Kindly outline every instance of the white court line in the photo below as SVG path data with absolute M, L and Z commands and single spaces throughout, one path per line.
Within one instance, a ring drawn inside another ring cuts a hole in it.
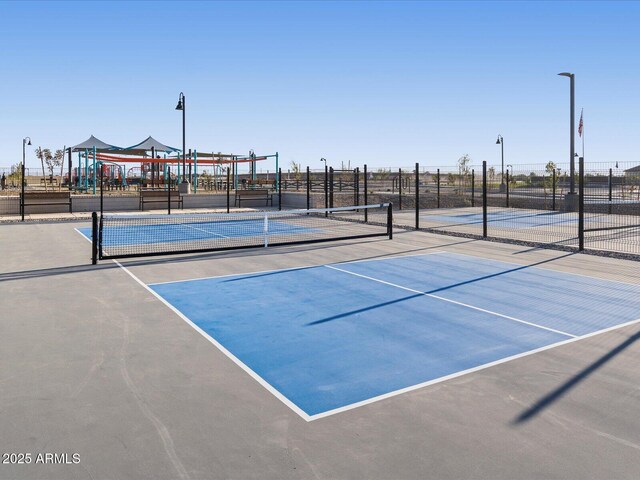
M 152 286 L 166 284 L 187 282 L 221 278 L 246 275 L 247 276 L 264 274 L 305 269 L 326 266 L 326 264 L 314 264 L 297 267 L 293 267 L 260 271 L 228 274 L 214 276 L 198 277 L 181 280 L 175 280 L 150 283 L 147 285 Z M 443 251 L 436 251 L 425 253 L 408 255 L 396 254 L 388 254 L 392 256 L 387 257 L 347 261 L 334 263 L 334 265 L 342 265 L 354 263 L 359 263 L 409 257 L 423 256 L 447 253 Z
M 220 344 L 161 296 L 154 291 L 126 268 L 117 261 L 112 260 L 132 278 L 183 320 L 253 378 L 269 392 L 307 422 L 327 417 L 363 406 L 448 380 L 479 371 L 504 363 L 538 353 L 554 348 L 618 329 L 635 324 L 640 322 L 640 318 L 618 325 L 569 339 L 491 362 L 435 379 L 391 392 L 368 399 L 314 415 L 308 415 Z
M 86 236 L 81 232 L 80 231 L 77 227 L 74 227 L 74 230 L 86 240 L 90 243 L 92 243 L 92 240 Z
M 362 401 L 310 416 L 308 421 L 311 421 L 330 416 L 386 399 L 409 392 L 475 372 L 490 368 L 494 366 L 539 353 L 548 350 L 592 337 L 628 326 L 640 323 L 640 318 L 628 322 L 584 335 L 568 339 L 529 351 L 521 353 L 491 362 L 425 382 L 391 392 Z
M 325 265 L 325 267 L 359 277 L 383 284 L 391 286 L 407 291 L 419 294 L 454 304 L 500 317 L 509 320 L 538 328 L 573 338 L 578 336 L 566 332 L 516 318 L 457 301 L 436 295 L 424 292 L 396 284 L 372 277 L 352 272 L 329 265 Z
M 142 286 L 200 334 L 237 365 L 267 390 L 283 403 L 306 421 L 310 421 L 309 415 L 307 414 L 272 386 L 249 367 L 203 330 L 186 316 L 160 295 L 143 282 L 136 276 L 120 263 L 116 260 L 112 260 L 141 286 Z
M 184 224 L 179 224 L 179 226 L 190 228 L 209 234 L 225 238 L 229 238 L 231 237 L 227 236 L 209 231 L 204 229 L 199 228 Z

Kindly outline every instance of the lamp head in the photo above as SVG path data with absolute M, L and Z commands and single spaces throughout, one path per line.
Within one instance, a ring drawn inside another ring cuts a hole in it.
M 30 146 L 32 145 L 31 141 L 29 138 L 27 145 Z
M 570 78 L 574 76 L 574 74 L 566 72 L 563 72 L 558 74 L 560 76 L 565 76 Z
M 502 136 L 500 135 L 498 135 L 496 142 L 496 144 L 501 144 L 502 142 Z
M 175 109 L 178 110 L 183 110 L 183 105 L 182 98 L 180 98 L 177 105 Z

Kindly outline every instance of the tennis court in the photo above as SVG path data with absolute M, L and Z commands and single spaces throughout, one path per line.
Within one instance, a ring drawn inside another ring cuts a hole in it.
M 559 225 L 568 223 L 573 224 L 578 222 L 578 216 L 577 212 L 572 212 L 566 213 L 554 211 L 533 210 L 521 209 L 498 209 L 492 208 L 487 214 L 487 221 L 492 227 L 501 228 L 533 228 L 552 225 Z M 443 225 L 482 225 L 483 221 L 483 216 L 481 208 L 456 209 L 441 213 L 436 210 L 423 214 L 420 218 L 431 223 L 440 223 Z
M 296 412 L 308 420 L 324 416 L 502 361 L 640 319 L 640 286 L 616 283 L 444 252 L 361 262 L 351 262 L 310 267 L 155 284 L 149 285 L 153 291 Z M 538 301 L 552 293 L 553 305 L 537 308 Z M 548 314 L 548 307 L 556 312 L 551 318 Z
M 290 227 L 308 229 L 301 234 L 324 243 L 295 243 L 264 249 L 265 226 L 245 228 L 234 240 L 256 248 L 101 261 L 92 266 L 89 222 L 38 222 L 2 225 L 3 245 L 11 252 L 0 265 L 0 294 L 9 316 L 0 325 L 0 406 L 4 448 L 11 451 L 79 453 L 81 464 L 0 465 L 0 478 L 151 478 L 160 479 L 245 478 L 277 479 L 338 478 L 414 479 L 421 478 L 636 478 L 640 467 L 640 403 L 638 397 L 640 350 L 640 282 L 636 262 L 395 229 L 392 240 L 383 235 L 387 226 L 311 215 L 301 223 L 270 217 L 267 226 L 286 230 L 287 239 L 301 239 Z M 179 247 L 217 246 L 231 227 L 205 225 L 201 233 L 148 221 L 111 244 L 120 254 L 154 252 L 156 239 L 180 235 Z M 355 230 L 366 237 L 329 240 Z

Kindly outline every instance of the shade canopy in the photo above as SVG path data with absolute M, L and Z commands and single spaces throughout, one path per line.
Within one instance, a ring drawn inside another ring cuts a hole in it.
M 89 139 L 75 146 L 71 147 L 72 151 L 82 151 L 94 148 L 99 151 L 110 151 L 121 150 L 121 148 L 113 145 L 108 144 L 104 142 L 92 135 L 91 135 Z
M 147 152 L 152 150 L 152 147 L 156 153 L 160 152 L 167 153 L 179 152 L 182 150 L 180 149 L 168 146 L 158 141 L 149 135 L 145 140 L 137 144 L 127 148 L 125 150 L 133 152 Z

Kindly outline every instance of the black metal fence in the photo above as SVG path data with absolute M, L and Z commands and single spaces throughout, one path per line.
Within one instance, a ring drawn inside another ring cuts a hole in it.
M 435 167 L 421 168 L 419 164 L 406 168 L 369 169 L 366 165 L 352 170 L 304 171 L 295 178 L 281 179 L 282 191 L 306 194 L 306 204 L 312 208 L 325 206 L 330 207 L 385 203 L 393 203 L 395 226 L 439 233 L 491 239 L 557 249 L 602 252 L 640 257 L 640 173 L 634 174 L 633 163 L 584 164 L 581 177 L 579 166 L 584 163 L 576 158 L 574 179 L 571 183 L 569 164 L 508 165 L 504 172 L 498 166 L 478 165 L 458 165 L 454 167 Z M 368 221 L 383 222 L 387 219 L 370 217 Z

